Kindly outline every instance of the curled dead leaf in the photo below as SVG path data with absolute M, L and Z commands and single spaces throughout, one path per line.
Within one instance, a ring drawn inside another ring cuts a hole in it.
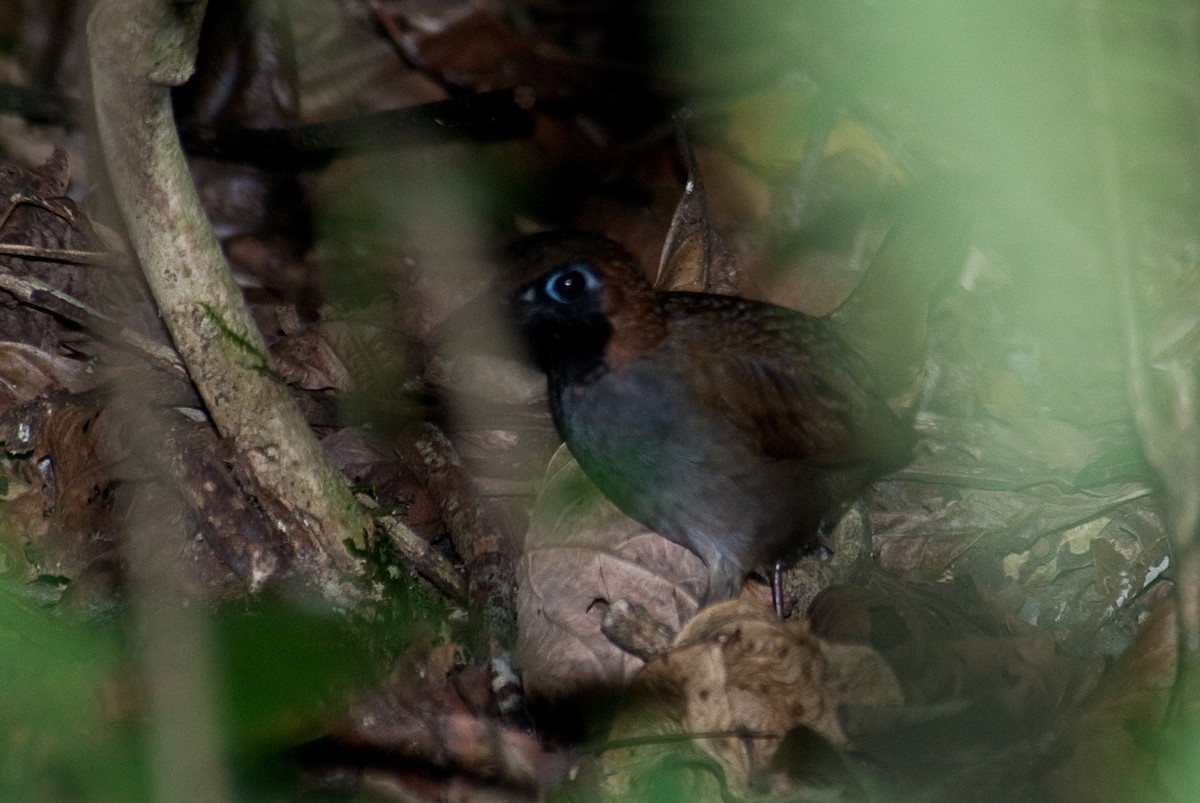
M 36 432 L 32 455 L 42 486 L 48 529 L 42 542 L 32 546 L 39 557 L 41 571 L 75 579 L 90 562 L 112 549 L 118 524 L 111 506 L 111 495 L 116 483 L 127 476 L 127 451 L 121 443 L 111 410 L 86 404 L 65 403 L 53 407 Z
M 329 337 L 325 326 L 309 326 L 284 338 L 272 346 L 271 350 L 278 370 L 290 383 L 307 390 L 337 389 L 343 391 L 349 390 L 353 383 L 350 373 Z
M 648 662 L 635 681 L 633 692 L 658 703 L 653 716 L 665 718 L 676 731 L 693 736 L 699 749 L 719 763 L 731 790 L 745 792 L 753 776 L 766 770 L 785 735 L 799 727 L 807 728 L 837 746 L 847 746 L 848 738 L 839 720 L 839 711 L 846 706 L 898 706 L 904 701 L 898 680 L 883 660 L 871 647 L 830 643 L 814 635 L 804 621 L 780 622 L 768 606 L 744 600 L 734 600 L 706 608 L 694 617 L 678 635 L 671 651 Z M 664 721 L 648 721 L 645 707 L 614 724 L 613 738 L 664 730 Z
M 707 194 L 699 166 L 681 119 L 677 119 L 677 137 L 680 151 L 687 168 L 688 178 L 685 190 L 678 203 L 663 248 L 655 285 L 659 290 L 704 292 L 731 294 L 737 291 L 737 266 L 731 251 L 712 224 Z

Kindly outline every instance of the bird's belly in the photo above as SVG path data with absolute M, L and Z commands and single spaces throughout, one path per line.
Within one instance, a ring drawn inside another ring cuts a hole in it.
M 797 461 L 764 461 L 729 422 L 710 416 L 695 416 L 695 406 L 673 394 L 669 377 L 643 372 L 607 376 L 589 385 L 552 392 L 552 404 L 559 431 L 587 475 L 625 514 L 698 553 L 711 567 L 718 562 L 744 571 L 800 548 L 816 531 L 818 522 L 831 504 L 820 471 Z

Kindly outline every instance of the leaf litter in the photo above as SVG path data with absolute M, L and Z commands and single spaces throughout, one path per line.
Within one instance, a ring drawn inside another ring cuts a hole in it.
M 383 155 L 362 153 L 303 174 L 198 160 L 194 175 L 281 372 L 335 460 L 373 506 L 398 515 L 462 570 L 439 500 L 401 448 L 422 421 L 451 431 L 489 511 L 518 544 L 516 664 L 531 702 L 532 722 L 503 709 L 453 600 L 420 621 L 421 595 L 438 596 L 381 541 L 369 561 L 388 599 L 372 616 L 405 631 L 401 638 L 358 623 L 381 673 L 300 729 L 265 727 L 299 755 L 313 789 L 388 790 L 433 799 L 572 794 L 620 799 L 671 786 L 708 798 L 819 797 L 833 787 L 849 799 L 935 798 L 1114 800 L 1135 799 L 1159 758 L 1143 734 L 1159 729 L 1174 674 L 1170 551 L 1154 478 L 1141 456 L 1118 365 L 1085 332 L 1111 319 L 1084 271 L 1055 296 L 1029 275 L 1061 260 L 1042 229 L 1020 244 L 1027 217 L 969 193 L 948 200 L 975 213 L 965 268 L 930 306 L 928 364 L 900 403 L 917 405 L 921 442 L 913 464 L 873 487 L 865 503 L 874 560 L 857 583 L 829 586 L 785 624 L 764 615 L 756 580 L 740 600 L 693 616 L 705 574 L 696 557 L 626 519 L 592 489 L 556 439 L 524 380 L 486 380 L 475 401 L 509 381 L 502 405 L 470 404 L 470 415 L 443 403 L 465 380 L 429 358 L 432 321 L 483 286 L 446 266 L 485 262 L 488 249 L 528 227 L 596 227 L 628 246 L 674 286 L 729 288 L 824 315 L 841 305 L 898 217 L 894 198 L 954 165 L 980 166 L 988 158 L 959 137 L 948 146 L 912 120 L 921 103 L 898 92 L 889 101 L 828 82 L 829 54 L 855 47 L 836 30 L 796 74 L 761 90 L 736 67 L 722 77 L 726 96 L 698 94 L 682 155 L 671 124 L 683 80 L 671 65 L 617 42 L 632 20 L 602 9 L 576 18 L 553 3 L 494 6 L 373 3 L 403 34 L 389 42 L 363 5 L 327 4 L 294 21 L 296 55 L 226 68 L 252 86 L 296 86 L 265 105 L 238 96 L 205 119 L 253 129 L 520 85 L 535 91 L 530 136 L 488 145 L 449 143 Z M 147 482 L 182 488 L 192 537 L 182 549 L 188 595 L 209 605 L 271 593 L 295 595 L 285 515 L 227 460 L 193 393 L 174 381 L 145 380 L 137 352 L 119 337 L 24 302 L 0 305 L 0 430 L 4 435 L 3 576 L 23 597 L 64 616 L 119 616 L 125 587 L 119 531 L 127 492 Z M 70 179 L 100 170 L 54 148 L 41 165 L 5 163 L 0 241 L 49 249 L 104 250 L 96 205 Z M 1155 364 L 1193 358 L 1195 242 L 1165 215 L 1143 238 L 1148 274 L 1139 291 L 1152 318 Z M 0 268 L 101 308 L 112 298 L 145 336 L 166 344 L 143 286 L 133 272 L 3 255 Z M 415 176 L 461 162 L 499 186 L 478 203 L 452 203 L 400 179 L 368 190 L 348 232 L 320 233 L 321 204 L 376 175 Z M 143 404 L 167 410 L 160 456 L 130 452 L 106 388 L 144 381 Z M 607 613 L 628 602 L 676 638 L 668 650 L 638 654 L 606 635 Z M 1046 306 L 1020 294 L 1027 281 L 1084 317 L 1083 331 L 1053 343 Z M 43 145 L 61 133 L 28 126 L 2 135 Z M 763 112 L 788 108 L 800 130 Z

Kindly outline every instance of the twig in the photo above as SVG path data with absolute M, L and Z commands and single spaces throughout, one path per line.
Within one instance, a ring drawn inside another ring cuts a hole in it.
M 480 630 L 478 648 L 489 642 L 489 652 L 507 651 L 515 639 L 515 584 L 513 548 L 508 537 L 480 503 L 477 492 L 448 439 L 436 428 L 426 425 L 413 443 L 404 450 L 404 457 L 439 506 L 452 543 L 466 565 L 468 588 L 468 607 Z
M 176 134 L 169 88 L 184 82 L 192 72 L 204 2 L 163 3 L 159 0 L 107 0 L 96 5 L 88 23 L 88 47 L 97 133 L 115 198 L 135 252 L 161 314 L 216 427 L 231 444 L 240 472 L 253 479 L 266 495 L 291 511 L 290 521 L 276 521 L 298 552 L 294 569 L 336 605 L 352 605 L 363 597 L 360 563 L 347 544 L 365 552 L 368 525 L 344 478 L 331 466 L 276 370 L 203 212 Z
M 156 342 L 116 320 L 107 314 L 88 305 L 64 292 L 33 278 L 23 278 L 0 270 L 0 288 L 16 297 L 20 301 L 85 327 L 105 339 L 125 344 L 141 354 L 156 366 L 178 377 L 187 378 L 187 372 L 177 353 L 168 346 Z
M 394 516 L 381 516 L 376 519 L 377 524 L 383 528 L 398 551 L 408 564 L 437 588 L 459 602 L 466 602 L 468 597 L 468 586 L 465 579 L 452 563 L 430 547 L 429 543 L 415 533 Z
M 0 242 L 0 255 L 35 260 L 86 265 L 111 266 L 119 265 L 122 261 L 119 257 L 111 253 L 87 250 L 51 248 L 36 246 Z

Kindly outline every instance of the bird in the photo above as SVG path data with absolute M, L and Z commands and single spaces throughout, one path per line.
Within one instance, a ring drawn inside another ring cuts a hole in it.
M 812 550 L 871 481 L 910 462 L 915 436 L 909 422 L 896 414 L 877 390 L 867 362 L 841 338 L 831 321 L 770 303 L 727 295 L 656 291 L 629 250 L 599 233 L 560 230 L 528 235 L 510 244 L 503 273 L 508 311 L 533 362 L 546 375 L 549 404 L 556 429 L 587 477 L 626 515 L 696 554 L 707 567 L 708 583 L 702 605 L 735 597 L 754 569 L 773 571 Z

